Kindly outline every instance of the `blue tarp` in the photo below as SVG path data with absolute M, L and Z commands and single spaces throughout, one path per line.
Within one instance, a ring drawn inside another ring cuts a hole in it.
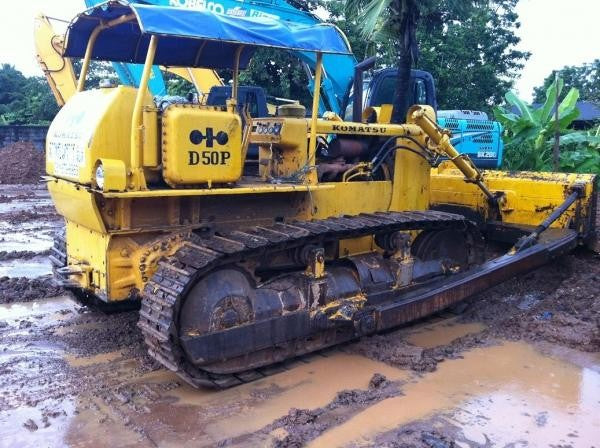
M 159 65 L 189 67 L 232 68 L 236 49 L 241 44 L 245 45 L 240 58 L 240 68 L 246 68 L 256 47 L 271 47 L 297 51 L 321 52 L 339 54 L 350 54 L 350 50 L 341 34 L 334 26 L 326 24 L 306 25 L 280 21 L 262 17 L 253 18 L 218 15 L 208 11 L 115 2 L 110 2 L 91 9 L 75 18 L 69 25 L 64 55 L 68 57 L 83 58 L 91 32 L 102 21 L 107 22 L 124 15 L 135 14 L 135 20 L 104 30 L 98 36 L 92 55 L 92 59 L 143 64 L 151 35 L 159 36 L 157 50 L 154 63 Z

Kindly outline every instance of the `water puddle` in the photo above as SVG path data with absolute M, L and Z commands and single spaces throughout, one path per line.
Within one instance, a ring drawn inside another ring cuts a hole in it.
M 32 447 L 57 448 L 65 446 L 64 435 L 70 423 L 70 418 L 75 408 L 74 400 L 65 399 L 58 403 L 46 404 L 46 406 L 32 407 L 22 407 L 5 411 L 0 411 L 0 447 Z M 46 411 L 51 407 L 53 411 Z
M 33 316 L 39 314 L 58 314 L 52 318 L 56 320 L 60 320 L 60 316 L 64 316 L 65 311 L 76 311 L 80 306 L 70 297 L 65 295 L 58 297 L 33 301 L 31 302 L 8 304 L 0 304 L 0 320 L 15 320 Z M 47 319 L 47 315 L 43 318 Z
M 531 446 L 547 446 L 551 443 L 570 443 L 573 447 L 597 444 L 600 425 L 600 373 L 595 370 L 600 360 L 590 357 L 586 367 L 545 355 L 526 343 L 508 342 L 502 345 L 475 349 L 465 354 L 463 359 L 450 360 L 439 364 L 438 370 L 403 386 L 404 395 L 384 400 L 356 415 L 345 423 L 326 432 L 309 446 L 316 447 L 336 447 L 373 442 L 375 435 L 441 412 L 461 428 L 466 438 L 484 444 L 487 438 L 497 446 L 518 446 L 523 439 Z
M 85 367 L 98 364 L 103 364 L 115 361 L 122 356 L 121 351 L 114 351 L 112 352 L 102 353 L 92 356 L 76 356 L 69 354 L 65 355 L 64 358 L 70 366 L 75 367 Z
M 13 277 L 22 277 L 35 278 L 51 274 L 52 272 L 52 264 L 47 256 L 37 256 L 29 259 L 15 259 L 3 261 L 0 261 L 0 277 L 4 276 Z
M 12 252 L 13 251 L 22 251 L 41 252 L 50 249 L 53 244 L 53 233 L 60 227 L 60 222 L 38 223 L 28 228 L 24 225 L 20 225 L 16 226 L 5 221 L 0 221 L 0 251 Z
M 88 322 L 68 322 L 63 325 L 59 326 L 52 330 L 53 334 L 59 336 L 65 336 L 71 334 L 83 334 L 87 331 L 102 328 L 102 324 L 98 322 L 94 321 Z
M 117 415 L 108 408 L 93 401 L 86 400 L 82 403 L 75 399 L 66 398 L 59 401 L 53 400 L 34 407 L 23 407 L 6 411 L 0 411 L 0 447 L 33 447 L 56 448 L 71 447 L 84 448 L 135 447 L 149 447 L 156 446 L 149 442 L 145 442 L 142 436 L 122 423 L 123 416 Z
M 50 198 L 40 198 L 32 196 L 33 197 L 15 199 L 9 202 L 0 203 L 0 214 L 7 213 L 11 213 L 19 211 L 31 210 L 35 208 L 41 211 L 52 210 L 53 204 Z
M 348 389 L 366 389 L 373 374 L 381 373 L 391 380 L 399 380 L 409 377 L 406 372 L 360 356 L 336 352 L 324 357 L 317 356 L 307 364 L 302 363 L 288 371 L 236 388 L 218 392 L 198 391 L 184 386 L 172 392 L 178 399 L 178 405 L 191 405 L 203 408 L 204 412 L 210 412 L 210 408 L 231 410 L 231 415 L 220 416 L 203 429 L 214 441 L 255 431 L 288 413 L 291 408 L 306 409 L 320 408 L 333 400 L 338 392 Z
M 481 332 L 487 327 L 480 323 L 458 323 L 455 318 L 424 326 L 420 326 L 414 331 L 411 330 L 406 338 L 408 342 L 416 346 L 424 348 L 431 348 L 446 345 L 457 339 L 467 335 Z

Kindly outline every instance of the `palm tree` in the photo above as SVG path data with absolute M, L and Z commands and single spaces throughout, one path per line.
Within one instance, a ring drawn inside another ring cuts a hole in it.
M 376 33 L 381 33 L 398 40 L 397 57 L 398 79 L 395 97 L 393 103 L 394 107 L 393 111 L 392 122 L 397 123 L 404 122 L 409 105 L 409 87 L 411 68 L 418 59 L 418 49 L 416 31 L 421 9 L 427 5 L 432 0 L 346 0 L 346 9 L 349 14 L 357 14 L 364 36 L 371 37 Z

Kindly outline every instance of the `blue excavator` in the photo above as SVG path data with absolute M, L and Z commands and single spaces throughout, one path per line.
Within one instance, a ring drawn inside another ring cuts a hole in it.
M 366 80 L 363 75 L 372 70 L 375 64 L 374 57 L 359 63 L 353 55 L 326 54 L 323 58 L 322 94 L 320 108 L 321 112 L 330 111 L 340 116 L 358 121 L 368 113 L 382 123 L 381 108 L 393 97 L 397 76 L 397 69 L 385 69 L 373 72 Z M 503 143 L 501 138 L 502 128 L 498 122 L 489 120 L 483 112 L 459 110 L 443 111 L 438 110 L 434 80 L 428 72 L 413 70 L 411 76 L 411 90 L 415 104 L 428 104 L 438 111 L 438 125 L 453 131 L 452 142 L 460 152 L 468 155 L 479 168 L 493 169 L 500 167 L 502 160 Z M 215 13 L 238 17 L 268 17 L 279 20 L 311 25 L 322 22 L 317 16 L 308 11 L 302 1 L 292 0 L 139 0 L 131 2 L 211 11 Z M 224 104 L 231 91 L 230 86 L 225 86 L 214 71 L 201 69 L 187 70 L 174 67 L 155 67 L 152 72 L 149 83 L 150 92 L 159 98 L 168 95 L 164 74 L 165 70 L 187 79 L 195 86 L 197 91 L 208 99 L 208 104 Z M 75 91 L 68 80 L 57 86 L 58 72 L 47 68 L 53 64 L 46 60 L 52 57 L 57 58 L 56 54 L 45 53 L 39 48 L 45 44 L 47 33 L 35 33 L 38 44 L 38 59 L 59 102 L 65 103 L 61 91 L 67 91 L 66 96 Z M 240 106 L 248 106 L 248 110 L 260 112 L 262 117 L 267 109 L 267 98 L 262 88 L 251 86 L 242 86 L 240 92 Z M 138 86 L 142 75 L 142 66 L 138 64 L 112 63 L 121 83 L 125 85 Z M 307 72 L 309 81 L 308 90 L 313 91 L 313 75 L 316 64 L 315 54 L 298 51 L 294 53 L 303 64 Z M 60 37 L 55 36 L 51 39 L 54 52 L 59 53 Z M 36 26 L 39 31 L 50 25 L 39 18 Z M 87 6 L 91 8 L 104 0 L 84 0 Z M 54 65 L 66 65 L 57 60 Z M 66 78 L 75 77 L 67 73 Z

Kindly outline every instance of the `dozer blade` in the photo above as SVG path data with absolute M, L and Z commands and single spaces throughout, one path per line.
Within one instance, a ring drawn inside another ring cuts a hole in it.
M 430 207 L 434 209 L 461 214 L 483 226 L 486 239 L 513 243 L 514 230 L 527 229 L 533 231 L 568 201 L 569 196 L 578 191 L 577 200 L 570 203 L 564 210 L 560 210 L 559 216 L 549 224 L 550 228 L 559 229 L 570 228 L 576 230 L 580 243 L 592 248 L 597 242 L 597 209 L 598 197 L 596 184 L 597 176 L 590 174 L 557 173 L 545 172 L 515 172 L 491 170 L 482 171 L 482 176 L 489 189 L 500 196 L 499 210 L 495 210 L 477 187 L 464 181 L 464 175 L 447 162 L 443 162 L 438 168 L 432 169 Z
M 560 256 L 569 252 L 577 246 L 577 232 L 567 229 L 552 229 L 543 235 L 537 244 L 525 250 L 512 254 L 507 254 L 491 260 L 462 274 L 458 274 L 449 280 L 442 281 L 437 285 L 429 285 L 425 288 L 410 292 L 397 301 L 392 301 L 376 308 L 377 331 L 382 331 L 417 319 L 439 311 L 466 298 L 518 275 L 537 268 Z

